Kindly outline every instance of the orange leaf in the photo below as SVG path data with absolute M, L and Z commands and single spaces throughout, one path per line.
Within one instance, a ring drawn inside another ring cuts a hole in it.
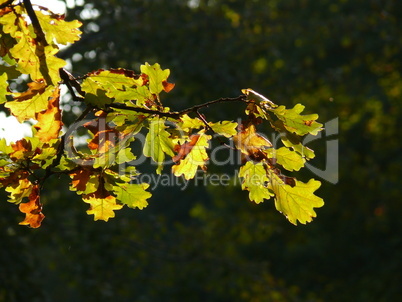
M 163 88 L 164 91 L 168 93 L 169 92 L 175 87 L 175 84 L 174 83 L 170 83 L 165 80 L 165 81 L 162 82 Z
M 36 185 L 32 188 L 32 192 L 29 196 L 29 201 L 26 203 L 22 203 L 19 205 L 19 209 L 21 212 L 26 214 L 26 215 L 25 219 L 21 222 L 18 224 L 23 225 L 28 225 L 33 228 L 37 228 L 41 226 L 41 223 L 45 217 L 45 215 L 41 212 L 42 210 L 42 205 L 39 200 L 39 189 L 38 185 Z
M 59 107 L 59 103 L 60 89 L 57 87 L 54 91 L 49 102 L 47 110 L 43 112 L 36 113 L 36 118 L 38 122 L 34 127 L 38 131 L 36 135 L 40 140 L 42 142 L 47 142 L 53 139 L 58 138 L 61 128 L 63 124 L 61 120 L 61 111 Z

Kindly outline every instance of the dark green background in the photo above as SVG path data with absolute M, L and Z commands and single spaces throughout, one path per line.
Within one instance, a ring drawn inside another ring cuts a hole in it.
M 0 211 L 0 301 L 377 301 L 397 301 L 402 297 L 401 186 L 402 158 L 400 129 L 402 85 L 402 2 L 397 0 L 301 0 L 191 1 L 200 4 L 191 8 L 185 1 L 167 1 L 99 0 L 69 10 L 67 19 L 83 19 L 83 8 L 96 9 L 97 13 L 84 20 L 84 33 L 81 41 L 61 53 L 63 58 L 73 58 L 73 72 L 78 76 L 99 68 L 119 67 L 137 69 L 142 62 L 160 63 L 162 67 L 171 69 L 171 80 L 177 87 L 163 99 L 164 103 L 175 110 L 222 97 L 238 97 L 241 88 L 253 88 L 279 104 L 290 106 L 299 103 L 306 105 L 308 113 L 317 112 L 322 123 L 339 117 L 339 134 L 330 139 L 339 139 L 339 183 L 333 184 L 324 181 L 317 194 L 325 199 L 325 206 L 317 210 L 318 217 L 308 225 L 292 226 L 275 208 L 272 200 L 259 205 L 251 204 L 239 187 L 214 187 L 192 186 L 184 192 L 177 188 L 165 188 L 155 191 L 148 208 L 141 211 L 126 209 L 117 212 L 117 217 L 107 222 L 93 222 L 93 217 L 85 214 L 87 207 L 74 192 L 68 192 L 68 178 L 55 179 L 48 184 L 42 198 L 46 218 L 40 230 L 17 226 L 22 217 L 17 208 L 4 199 Z M 202 112 L 211 120 L 236 119 L 243 109 L 221 105 Z M 316 166 L 325 167 L 325 138 L 311 145 L 317 152 Z M 301 177 L 307 179 L 315 176 L 307 170 Z

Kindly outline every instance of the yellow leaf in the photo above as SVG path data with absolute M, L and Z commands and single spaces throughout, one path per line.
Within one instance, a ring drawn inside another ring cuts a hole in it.
M 57 18 L 53 17 L 56 15 L 46 15 L 39 11 L 35 11 L 42 28 L 45 33 L 47 42 L 51 45 L 55 41 L 60 44 L 65 45 L 79 40 L 82 32 L 78 28 L 82 26 L 82 23 L 77 20 L 75 20 L 68 22 L 61 17 Z
M 179 164 L 173 166 L 172 170 L 175 176 L 184 175 L 185 179 L 193 179 L 199 166 L 204 170 L 206 169 L 205 162 L 209 159 L 205 149 L 209 147 L 209 141 L 212 137 L 203 133 L 204 132 L 200 130 L 198 139 L 192 147 L 190 152 L 186 155 L 184 159 L 181 159 Z
M 20 94 L 14 94 L 15 101 L 7 102 L 5 105 L 5 107 L 9 108 L 12 114 L 16 117 L 19 122 L 23 122 L 31 118 L 35 118 L 37 113 L 47 109 L 48 105 L 48 100 L 52 95 L 55 88 L 54 86 L 49 86 L 44 90 L 42 85 L 46 85 L 42 82 L 33 82 L 36 84 L 30 83 L 28 91 L 24 93 Z M 35 89 L 32 87 L 35 86 Z
M 94 220 L 102 220 L 107 221 L 111 218 L 115 217 L 114 210 L 119 210 L 124 206 L 116 203 L 116 198 L 108 193 L 110 192 L 105 190 L 103 186 L 100 186 L 96 192 L 89 194 L 83 196 L 83 201 L 90 204 L 89 210 L 87 210 L 87 214 L 94 214 Z
M 276 174 L 272 173 L 271 178 L 270 186 L 275 194 L 275 205 L 277 210 L 284 214 L 291 223 L 296 225 L 298 221 L 303 224 L 310 222 L 316 215 L 314 208 L 322 207 L 324 204 L 323 199 L 313 194 L 320 186 L 322 182 L 312 179 L 310 179 L 307 184 L 300 181 L 295 180 L 295 186 L 293 187 L 284 183 Z

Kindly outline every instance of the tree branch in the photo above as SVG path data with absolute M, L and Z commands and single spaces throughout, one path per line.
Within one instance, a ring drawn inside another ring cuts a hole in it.
M 126 110 L 143 113 L 152 114 L 158 115 L 162 117 L 179 118 L 183 115 L 189 113 L 193 112 L 197 113 L 199 109 L 201 109 L 217 103 L 232 102 L 247 102 L 246 95 L 241 95 L 235 98 L 222 98 L 188 108 L 180 111 L 168 112 L 163 112 L 158 110 L 148 109 L 141 107 L 134 107 L 123 104 L 118 103 L 114 104 L 106 104 L 106 107 Z

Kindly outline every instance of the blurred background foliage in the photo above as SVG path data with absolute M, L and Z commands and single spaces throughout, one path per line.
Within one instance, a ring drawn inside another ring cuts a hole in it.
M 7 203 L 4 194 L 0 217 L 2 247 L 0 251 L 0 301 L 172 301 L 396 301 L 402 296 L 401 187 L 402 164 L 400 131 L 402 84 L 402 2 L 397 0 L 243 0 L 152 0 L 99 0 L 90 2 L 70 1 L 66 19 L 81 19 L 84 23 L 82 40 L 62 52 L 61 57 L 71 60 L 73 74 L 80 75 L 99 68 L 121 67 L 136 70 L 143 62 L 160 63 L 162 67 L 171 69 L 171 79 L 177 86 L 163 101 L 175 110 L 218 98 L 239 96 L 241 88 L 252 88 L 280 104 L 290 106 L 297 103 L 306 105 L 308 112 L 318 112 L 322 123 L 339 117 L 339 134 L 311 143 L 317 154 L 313 164 L 324 170 L 327 139 L 339 139 L 339 183 L 333 184 L 324 181 L 318 193 L 327 204 L 317 211 L 318 216 L 310 225 L 294 227 L 274 209 L 273 200 L 257 206 L 247 201 L 247 194 L 237 185 L 222 187 L 193 184 L 183 191 L 178 187 L 156 189 L 148 208 L 141 210 L 121 210 L 109 223 L 95 222 L 85 214 L 87 207 L 75 193 L 68 191 L 67 178 L 56 179 L 48 183 L 43 197 L 45 220 L 40 230 L 17 226 L 22 217 L 15 206 Z M 202 111 L 210 120 L 235 119 L 244 109 L 222 106 Z M 308 170 L 302 177 L 315 177 Z

